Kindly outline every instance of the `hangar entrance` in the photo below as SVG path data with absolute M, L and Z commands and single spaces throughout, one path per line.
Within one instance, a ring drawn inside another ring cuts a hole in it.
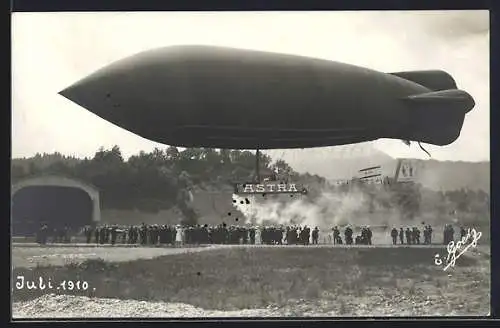
M 99 201 L 97 191 L 86 185 L 71 179 L 56 177 L 44 177 L 21 182 L 13 188 L 11 202 L 12 234 L 15 236 L 31 236 L 35 234 L 42 224 L 46 224 L 50 230 L 67 227 L 76 230 L 80 229 L 86 225 L 93 225 L 100 219 L 99 210 Z
M 13 232 L 14 235 L 33 235 L 39 228 L 42 223 L 46 224 L 51 228 L 61 228 L 68 227 L 73 229 L 82 227 L 92 223 L 92 201 L 89 195 L 83 190 L 79 188 L 55 186 L 29 186 L 21 189 L 15 194 L 12 200 Z

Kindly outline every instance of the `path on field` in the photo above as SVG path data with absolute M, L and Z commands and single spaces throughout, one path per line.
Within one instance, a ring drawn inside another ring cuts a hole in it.
M 12 267 L 35 267 L 38 265 L 55 265 L 59 266 L 71 263 L 79 263 L 89 259 L 102 259 L 109 262 L 125 262 L 140 259 L 150 259 L 161 256 L 177 254 L 199 252 L 217 248 L 217 246 L 201 247 L 176 248 L 158 247 L 122 247 L 118 246 L 110 247 L 90 247 L 86 244 L 84 248 L 79 245 L 62 247 L 40 246 L 28 247 L 24 246 L 20 247 L 12 246 Z

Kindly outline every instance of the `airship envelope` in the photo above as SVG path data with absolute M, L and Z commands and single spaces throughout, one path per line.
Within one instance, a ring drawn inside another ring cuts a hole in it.
M 473 98 L 466 91 L 458 90 L 454 79 L 447 73 L 440 70 L 387 73 L 337 62 L 299 56 L 211 46 L 173 46 L 146 51 L 110 64 L 61 91 L 61 95 L 114 124 L 145 138 L 165 144 L 186 147 L 202 147 L 242 149 L 303 148 L 348 144 L 385 138 L 409 140 L 438 145 L 448 145 L 459 137 L 465 116 L 475 105 Z

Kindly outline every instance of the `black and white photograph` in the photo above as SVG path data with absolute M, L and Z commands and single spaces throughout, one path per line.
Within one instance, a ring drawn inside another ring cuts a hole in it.
M 488 10 L 445 10 L 433 11 L 67 12 L 12 13 L 11 283 L 12 319 L 236 318 L 486 316 L 490 314 L 491 275 L 490 264 L 490 19 Z

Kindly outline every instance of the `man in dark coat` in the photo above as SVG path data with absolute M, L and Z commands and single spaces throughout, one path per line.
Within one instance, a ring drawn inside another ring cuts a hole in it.
M 305 245 L 309 245 L 310 243 L 311 233 L 310 235 L 311 230 L 310 227 L 306 226 L 305 227 L 304 239 Z
M 100 228 L 96 226 L 94 230 L 94 241 L 97 245 L 99 242 L 100 232 Z
M 410 229 L 408 227 L 405 232 L 405 234 L 406 240 L 408 245 L 411 245 L 412 243 L 412 233 Z
M 104 226 L 103 228 L 102 226 L 99 232 L 99 242 L 100 244 L 104 244 L 105 242 L 107 231 L 107 226 Z
M 117 232 L 117 228 L 116 226 L 112 226 L 110 229 L 111 240 L 111 244 L 114 245 L 115 245 L 117 237 L 118 231 Z
M 460 239 L 463 239 L 466 235 L 467 233 L 464 227 L 462 225 L 460 228 Z
M 352 245 L 353 241 L 352 237 L 353 231 L 349 226 L 345 229 L 344 235 L 345 233 L 345 240 L 347 245 Z
M 146 245 L 147 241 L 147 226 L 143 223 L 141 226 L 139 233 L 140 237 L 140 242 L 142 245 Z
M 249 234 L 250 244 L 254 245 L 255 244 L 256 232 L 255 228 L 253 227 L 251 227 L 249 231 Z
M 431 244 L 432 244 L 432 234 L 433 230 L 431 226 L 432 225 L 428 225 L 428 243 Z
M 86 241 L 88 245 L 91 241 L 92 236 L 92 232 L 93 232 L 91 227 L 90 226 L 86 226 L 84 232 L 86 237 Z
M 397 229 L 394 227 L 391 231 L 391 235 L 393 243 L 393 245 L 396 245 L 397 241 L 398 233 Z
M 318 227 L 315 227 L 312 233 L 312 243 L 317 245 L 318 243 L 319 235 L 319 231 Z
M 339 244 L 341 244 L 341 242 L 339 242 L 340 236 L 340 232 L 337 226 L 336 225 L 333 229 L 333 241 L 334 245 Z
M 415 228 L 415 234 L 416 244 L 420 244 L 421 231 L 417 228 Z
M 366 241 L 368 245 L 372 245 L 372 240 L 373 234 L 369 226 L 366 229 Z

